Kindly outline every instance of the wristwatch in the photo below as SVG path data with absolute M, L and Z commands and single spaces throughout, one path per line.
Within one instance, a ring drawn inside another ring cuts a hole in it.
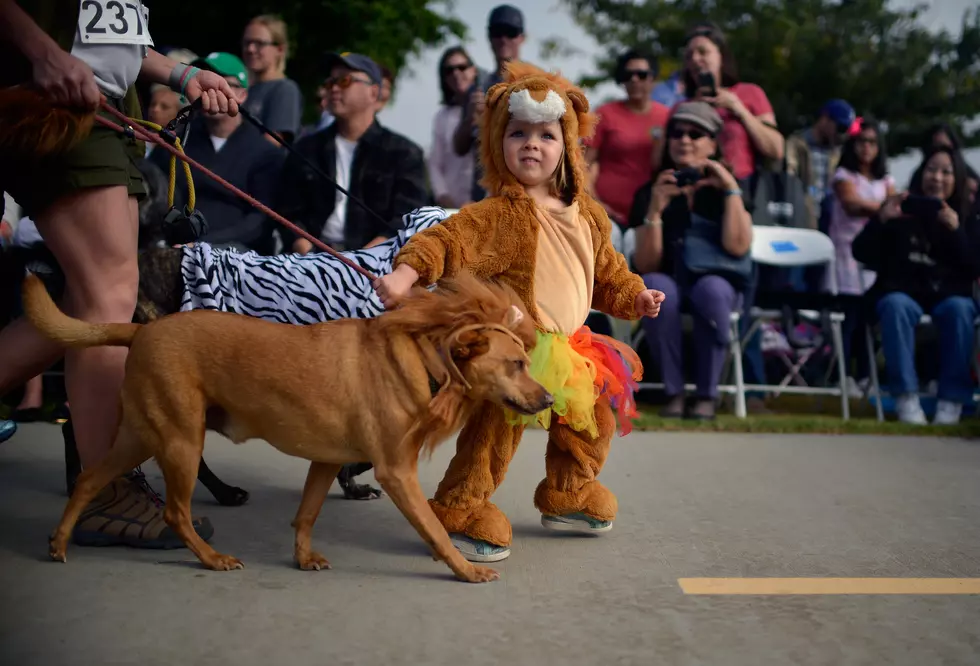
M 662 225 L 662 220 L 660 216 L 658 216 L 651 219 L 645 216 L 643 219 L 643 225 L 653 227 L 658 227 Z
M 743 193 L 741 189 L 736 187 L 736 188 L 723 191 L 725 197 L 732 196 L 741 196 Z

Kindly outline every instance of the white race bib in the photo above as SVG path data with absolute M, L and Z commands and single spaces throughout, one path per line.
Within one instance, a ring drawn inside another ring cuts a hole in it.
M 127 44 L 152 46 L 153 42 L 148 30 L 148 9 L 138 0 L 81 0 L 78 28 L 82 43 L 89 44 Z

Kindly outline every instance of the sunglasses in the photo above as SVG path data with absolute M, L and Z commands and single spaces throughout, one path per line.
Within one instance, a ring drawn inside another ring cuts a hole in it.
M 258 50 L 264 47 L 276 45 L 276 42 L 272 41 L 261 40 L 255 39 L 249 40 L 242 40 L 242 46 L 244 50 L 251 46 L 255 46 Z
M 373 85 L 372 81 L 357 78 L 350 74 L 348 74 L 341 77 L 334 77 L 326 79 L 323 86 L 328 90 L 332 88 L 336 85 L 342 89 L 346 89 L 355 83 L 361 83 L 369 85 Z
M 452 74 L 456 72 L 463 72 L 469 69 L 473 65 L 468 63 L 466 64 L 448 65 L 443 68 L 443 74 L 448 75 Z
M 625 70 L 620 77 L 620 82 L 623 83 L 630 81 L 636 78 L 642 81 L 645 81 L 652 78 L 652 72 L 649 70 Z
M 679 140 L 685 137 L 689 137 L 693 142 L 709 136 L 709 134 L 703 131 L 695 129 L 687 129 L 673 128 L 668 135 L 671 139 Z
M 491 26 L 488 30 L 490 39 L 501 38 L 515 39 L 522 34 L 522 30 L 511 26 Z

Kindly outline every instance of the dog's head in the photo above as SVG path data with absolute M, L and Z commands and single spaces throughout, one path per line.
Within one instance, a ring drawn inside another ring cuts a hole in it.
M 530 360 L 525 349 L 525 345 L 517 333 L 526 316 L 516 305 L 512 305 L 504 321 L 498 323 L 465 329 L 453 336 L 449 346 L 451 359 L 458 369 L 466 384 L 465 396 L 476 402 L 489 401 L 522 414 L 534 414 L 550 407 L 554 401 L 553 396 L 529 374 Z

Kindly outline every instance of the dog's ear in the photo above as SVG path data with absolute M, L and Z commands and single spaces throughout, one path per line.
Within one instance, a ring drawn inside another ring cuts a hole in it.
M 515 331 L 524 320 L 524 313 L 515 305 L 511 305 L 507 317 L 506 325 L 510 330 Z
M 467 331 L 458 336 L 451 346 L 451 355 L 454 360 L 468 360 L 485 353 L 489 350 L 489 341 L 486 335 L 478 331 Z

